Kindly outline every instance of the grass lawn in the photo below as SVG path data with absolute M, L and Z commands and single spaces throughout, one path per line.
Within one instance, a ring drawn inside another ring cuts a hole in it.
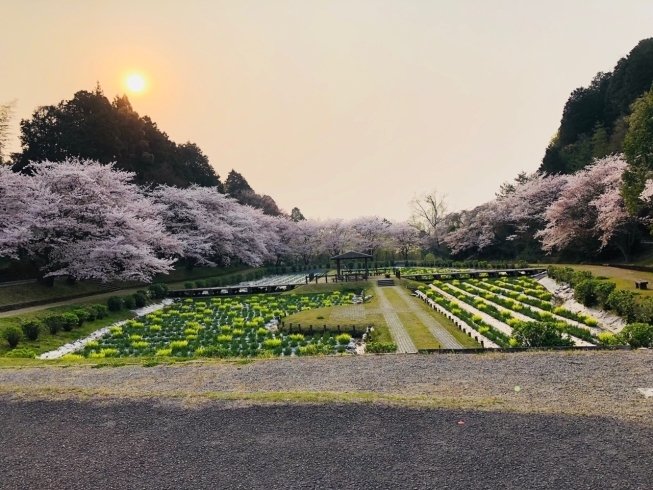
M 119 312 L 110 312 L 108 317 L 90 322 L 86 322 L 80 327 L 76 328 L 69 332 L 61 331 L 55 335 L 51 335 L 48 330 L 42 331 L 39 337 L 36 341 L 30 341 L 24 338 L 18 343 L 18 348 L 28 348 L 33 350 L 37 355 L 57 348 L 65 344 L 88 335 L 94 331 L 106 326 L 122 320 L 134 317 L 133 313 L 128 310 L 123 310 Z M 80 306 L 76 305 L 74 306 L 59 306 L 28 313 L 11 317 L 0 318 L 0 333 L 6 328 L 12 325 L 20 327 L 23 321 L 36 318 L 40 319 L 51 314 L 71 311 Z M 10 350 L 6 340 L 0 339 L 0 357 Z M 87 301 L 87 304 L 92 302 Z
M 291 294 L 328 293 L 336 291 L 345 292 L 352 292 L 358 294 L 364 289 L 368 292 L 372 285 L 370 282 L 362 281 L 357 282 L 337 282 L 339 283 L 331 282 L 327 283 L 321 282 L 317 284 L 313 283 L 300 286 L 292 290 L 282 293 L 285 295 Z
M 374 297 L 364 305 L 366 312 L 365 317 L 352 319 L 339 317 L 337 315 L 338 310 L 348 306 L 337 306 L 307 310 L 295 313 L 284 318 L 283 321 L 286 327 L 291 323 L 295 329 L 298 324 L 302 326 L 302 331 L 312 325 L 315 330 L 322 329 L 325 325 L 329 331 L 337 331 L 338 325 L 349 330 L 352 326 L 356 326 L 357 331 L 363 331 L 369 326 L 374 326 L 374 331 L 373 340 L 381 342 L 388 342 L 392 341 L 390 334 L 383 316 L 378 310 L 379 309 L 378 298 Z M 294 291 L 303 293 L 308 292 L 344 291 L 341 282 L 332 286 L 339 286 L 339 290 L 330 288 L 331 284 L 322 284 L 316 286 L 325 286 L 330 287 L 316 290 L 307 291 L 303 289 Z M 315 289 L 316 285 L 308 286 Z M 336 315 L 332 316 L 335 311 Z
M 558 267 L 571 267 L 577 270 L 586 270 L 591 272 L 596 277 L 604 277 L 615 283 L 619 289 L 628 290 L 640 295 L 649 296 L 653 295 L 653 289 L 643 290 L 635 289 L 634 280 L 642 280 L 649 281 L 649 287 L 653 288 L 653 272 L 642 272 L 618 268 L 594 265 L 560 264 L 554 264 Z
M 417 349 L 435 349 L 440 348 L 440 344 L 430 331 L 419 319 L 415 313 L 411 312 L 405 302 L 396 292 L 388 288 L 383 291 L 396 312 L 399 318 L 414 344 Z
M 113 284 L 120 286 L 121 290 L 106 294 L 106 289 L 99 284 L 86 281 L 79 281 L 74 284 L 68 284 L 64 278 L 56 278 L 52 288 L 39 283 L 20 284 L 0 288 L 0 306 L 43 300 L 49 300 L 53 303 L 66 301 L 71 296 L 89 293 L 96 293 L 103 298 L 113 295 L 124 295 L 131 294 L 140 289 L 147 289 L 150 284 L 142 284 L 135 282 L 121 282 Z M 166 282 L 170 289 L 180 289 L 184 287 L 184 282 L 200 279 L 210 279 L 227 276 L 234 274 L 245 274 L 256 269 L 243 266 L 229 268 L 209 267 L 198 267 L 189 271 L 184 268 L 176 269 L 166 275 L 162 274 L 155 277 L 153 282 Z M 75 300 L 69 300 L 78 304 L 88 301 L 89 296 Z M 93 295 L 94 302 L 101 302 Z

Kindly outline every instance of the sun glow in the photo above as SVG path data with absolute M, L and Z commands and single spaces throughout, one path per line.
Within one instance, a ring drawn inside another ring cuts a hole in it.
M 144 78 L 140 75 L 136 74 L 131 74 L 126 79 L 126 86 L 131 92 L 138 93 L 142 92 L 145 88 L 146 83 Z

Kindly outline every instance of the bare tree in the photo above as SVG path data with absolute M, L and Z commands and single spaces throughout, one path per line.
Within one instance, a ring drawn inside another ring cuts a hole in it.
M 446 201 L 447 195 L 439 192 L 435 188 L 433 190 L 414 197 L 410 202 L 411 212 L 409 223 L 419 230 L 428 234 L 436 249 L 440 249 L 443 233 L 443 225 L 447 214 L 448 206 Z
M 12 101 L 4 104 L 0 104 L 0 164 L 4 163 L 5 152 L 6 152 L 9 139 L 11 135 L 10 126 L 12 120 L 14 116 L 14 112 L 17 101 L 16 98 Z

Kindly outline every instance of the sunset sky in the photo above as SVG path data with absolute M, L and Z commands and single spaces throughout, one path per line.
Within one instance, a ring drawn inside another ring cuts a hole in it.
M 250 1 L 7 1 L 0 2 L 0 103 L 18 99 L 14 150 L 18 149 L 18 123 L 40 105 L 55 104 L 82 89 L 92 90 L 98 80 L 109 99 L 126 92 L 139 114 L 148 115 L 176 142 L 197 142 L 223 179 L 232 168 L 243 174 L 257 192 L 271 195 L 286 211 L 297 205 L 308 218 L 376 216 L 405 220 L 412 195 L 435 187 L 448 194 L 452 209 L 469 208 L 492 198 L 502 181 L 511 179 L 521 170 L 536 171 L 548 142 L 558 127 L 564 103 L 573 89 L 589 83 L 597 71 L 608 71 L 642 39 L 653 36 L 653 1 L 493 1 L 489 0 L 427 1 L 290 1 L 272 0 Z M 128 90 L 126 77 L 140 74 L 146 86 L 140 94 Z

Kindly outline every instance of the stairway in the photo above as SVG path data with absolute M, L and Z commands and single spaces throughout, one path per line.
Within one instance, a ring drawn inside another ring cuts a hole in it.
M 377 283 L 379 287 L 388 286 L 394 286 L 395 284 L 394 280 L 392 279 L 379 279 L 377 282 Z

